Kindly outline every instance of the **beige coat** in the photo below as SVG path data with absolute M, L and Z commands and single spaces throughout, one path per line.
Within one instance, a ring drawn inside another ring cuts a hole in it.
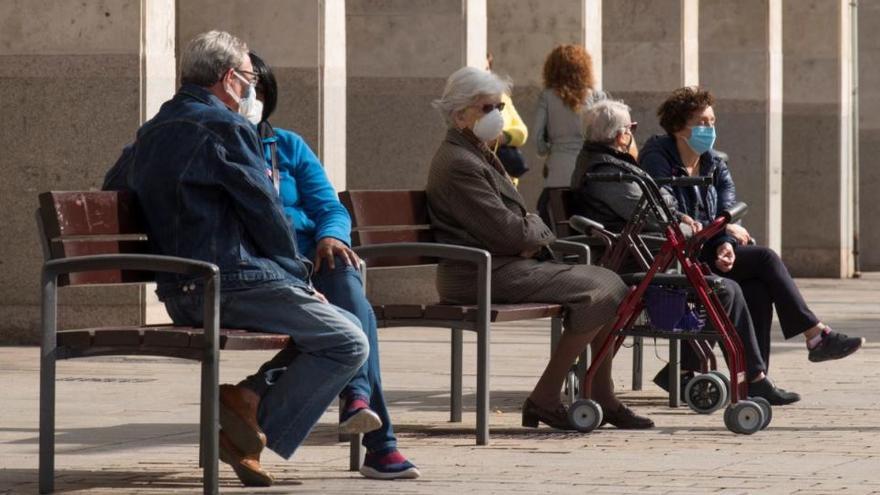
M 431 223 L 438 242 L 482 248 L 492 253 L 492 301 L 498 303 L 542 302 L 564 304 L 567 308 L 566 327 L 578 331 L 589 331 L 611 320 L 627 291 L 617 274 L 599 267 L 582 265 L 571 265 L 522 257 L 521 253 L 535 252 L 555 240 L 554 235 L 538 216 L 528 212 L 523 199 L 508 178 L 489 163 L 478 148 L 456 130 L 450 129 L 433 158 L 426 188 Z M 476 268 L 470 264 L 458 262 L 441 262 L 437 274 L 437 289 L 444 301 L 468 304 L 476 301 Z

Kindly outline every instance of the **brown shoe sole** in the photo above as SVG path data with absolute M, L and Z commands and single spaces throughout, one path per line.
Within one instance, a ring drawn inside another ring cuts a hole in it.
M 220 414 L 220 424 L 222 428 L 236 448 L 246 455 L 253 454 L 258 454 L 267 444 L 267 439 L 265 433 L 255 429 L 222 402 L 220 402 L 219 412 Z
M 219 457 L 222 462 L 226 463 L 232 467 L 237 476 L 244 486 L 265 487 L 271 486 L 274 482 L 274 477 L 269 473 L 263 469 L 257 470 L 251 468 L 241 462 L 242 458 L 238 453 L 231 450 L 230 446 L 225 445 L 221 438 L 219 453 Z

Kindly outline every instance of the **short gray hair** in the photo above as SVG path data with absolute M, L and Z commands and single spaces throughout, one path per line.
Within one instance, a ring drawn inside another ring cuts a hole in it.
M 612 99 L 604 95 L 598 95 L 598 97 L 591 100 L 584 111 L 585 137 L 587 141 L 604 144 L 612 144 L 623 129 L 631 123 L 630 108 L 621 101 Z
M 432 106 L 441 113 L 449 126 L 453 126 L 455 113 L 468 107 L 476 100 L 482 96 L 497 95 L 510 92 L 511 82 L 489 71 L 479 68 L 467 66 L 457 70 L 448 78 L 441 98 L 433 101 Z
M 181 56 L 181 83 L 188 83 L 206 87 L 213 86 L 229 69 L 239 67 L 244 61 L 248 54 L 248 48 L 246 43 L 228 32 L 213 30 L 198 35 L 190 41 Z

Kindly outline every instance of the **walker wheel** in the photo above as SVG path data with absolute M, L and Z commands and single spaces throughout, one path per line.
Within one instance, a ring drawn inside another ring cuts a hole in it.
M 762 430 L 768 427 L 772 419 L 772 408 L 768 400 L 762 397 L 750 397 L 749 400 L 757 403 L 762 410 L 764 415 L 764 422 L 761 428 Z
M 565 394 L 568 400 L 569 404 L 574 404 L 578 399 L 580 388 L 580 382 L 576 370 L 572 370 L 568 372 L 564 386 Z
M 685 395 L 685 401 L 692 410 L 700 414 L 710 414 L 723 407 L 727 402 L 729 396 L 728 389 L 720 377 L 713 373 L 699 374 L 687 382 L 684 393 Z
M 569 409 L 569 422 L 577 431 L 586 433 L 594 430 L 601 425 L 603 417 L 603 412 L 601 406 L 593 400 L 589 399 L 584 399 L 574 402 Z
M 708 373 L 717 376 L 721 379 L 724 384 L 727 391 L 727 399 L 723 405 L 725 407 L 729 405 L 731 394 L 731 385 L 730 380 L 727 375 L 722 372 L 718 370 L 712 370 Z
M 750 435 L 760 430 L 764 424 L 765 421 L 763 409 L 755 402 L 748 400 L 742 400 L 729 406 L 724 414 L 725 424 L 729 430 L 735 433 Z

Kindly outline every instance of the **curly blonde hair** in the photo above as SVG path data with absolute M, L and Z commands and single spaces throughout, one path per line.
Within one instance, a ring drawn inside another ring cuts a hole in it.
M 593 70 L 591 57 L 582 45 L 564 44 L 555 47 L 546 58 L 543 69 L 544 86 L 554 91 L 572 111 L 578 111 L 585 102 L 594 86 Z

